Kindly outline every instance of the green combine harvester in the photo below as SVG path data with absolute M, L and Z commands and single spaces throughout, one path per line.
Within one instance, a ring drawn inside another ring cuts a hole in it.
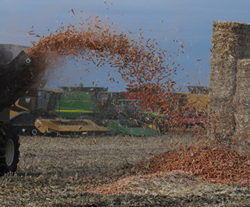
M 160 134 L 157 130 L 156 124 L 153 120 L 153 119 L 146 118 L 145 114 L 141 110 L 140 112 L 140 107 L 137 103 L 137 100 L 129 99 L 119 99 L 117 103 L 118 107 L 118 118 L 109 120 L 106 123 L 106 127 L 111 130 L 114 134 L 118 134 L 120 133 L 126 135 L 142 136 L 146 135 L 149 136 L 153 136 L 160 135 Z M 147 117 L 151 117 L 151 114 L 148 114 Z
M 141 116 L 138 116 L 139 112 L 133 103 L 132 105 L 131 102 L 135 102 L 135 100 L 131 100 L 125 99 L 123 94 L 118 92 L 108 92 L 108 88 L 94 87 L 61 87 L 63 93 L 60 99 L 57 103 L 56 108 L 56 115 L 64 118 L 71 119 L 88 119 L 99 125 L 107 127 L 113 134 L 118 134 L 138 136 L 155 136 L 161 134 L 154 127 L 152 130 L 151 125 L 148 125 L 139 118 Z

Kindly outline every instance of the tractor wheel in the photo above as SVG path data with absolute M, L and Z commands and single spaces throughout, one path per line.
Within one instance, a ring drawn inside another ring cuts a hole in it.
M 4 173 L 12 172 L 13 173 L 16 171 L 18 162 L 19 162 L 19 146 L 20 146 L 19 142 L 19 138 L 16 133 L 11 126 L 7 125 L 0 124 L 0 173 L 1 177 Z

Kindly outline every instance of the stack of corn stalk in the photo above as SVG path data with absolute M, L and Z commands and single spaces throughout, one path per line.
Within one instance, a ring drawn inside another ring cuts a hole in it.
M 234 137 L 236 138 L 245 139 L 249 137 L 250 133 L 250 124 L 249 126 L 250 118 L 250 59 L 244 59 L 239 61 L 238 60 L 237 68 L 238 72 L 237 73 L 237 79 L 236 84 L 237 82 L 236 92 L 235 96 L 234 101 L 236 107 L 235 118 L 236 124 Z
M 213 25 L 212 48 L 212 53 L 210 61 L 211 68 L 210 79 L 209 111 L 208 129 L 208 133 L 211 138 L 223 139 L 224 138 L 231 138 L 234 133 L 234 126 L 235 128 L 234 119 L 234 106 L 233 102 L 236 89 L 237 61 L 250 56 L 250 49 L 246 47 L 249 41 L 248 33 L 250 30 L 250 25 L 241 23 L 233 22 L 214 22 Z

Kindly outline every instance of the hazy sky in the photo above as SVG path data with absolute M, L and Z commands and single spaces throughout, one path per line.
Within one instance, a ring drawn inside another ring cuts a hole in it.
M 178 85 L 185 86 L 189 81 L 191 85 L 198 85 L 199 80 L 203 86 L 209 84 L 208 78 L 210 71 L 210 57 L 212 26 L 212 21 L 235 21 L 249 23 L 249 14 L 250 0 L 189 0 L 110 0 L 106 0 L 106 4 L 101 0 L 0 0 L 0 43 L 7 43 L 31 46 L 30 41 L 39 40 L 27 35 L 33 24 L 35 32 L 41 35 L 47 35 L 46 25 L 50 28 L 53 33 L 62 24 L 77 23 L 88 18 L 97 16 L 105 22 L 109 24 L 113 23 L 118 31 L 133 31 L 138 32 L 141 27 L 145 38 L 155 38 L 161 48 L 168 50 L 174 47 L 173 39 L 177 40 L 184 45 L 185 54 L 177 60 L 185 69 L 176 76 L 176 80 L 179 80 Z M 105 71 L 100 72 L 94 71 L 90 74 L 85 74 L 82 69 L 85 66 L 78 65 L 68 65 L 56 73 L 57 79 L 49 82 L 48 87 L 54 87 L 61 85 L 73 85 L 83 81 L 85 86 L 91 86 L 92 79 L 99 80 L 99 86 L 103 86 L 108 87 L 112 90 L 124 90 L 125 84 L 123 83 L 110 85 L 110 82 L 105 79 Z M 72 9 L 75 11 L 76 15 L 67 12 Z

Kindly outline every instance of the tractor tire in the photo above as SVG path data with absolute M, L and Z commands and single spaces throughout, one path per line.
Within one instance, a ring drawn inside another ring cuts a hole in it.
M 0 176 L 4 175 L 4 174 L 9 172 L 13 173 L 16 171 L 18 162 L 19 162 L 19 146 L 20 146 L 19 142 L 19 138 L 16 133 L 14 129 L 9 125 L 0 124 Z

